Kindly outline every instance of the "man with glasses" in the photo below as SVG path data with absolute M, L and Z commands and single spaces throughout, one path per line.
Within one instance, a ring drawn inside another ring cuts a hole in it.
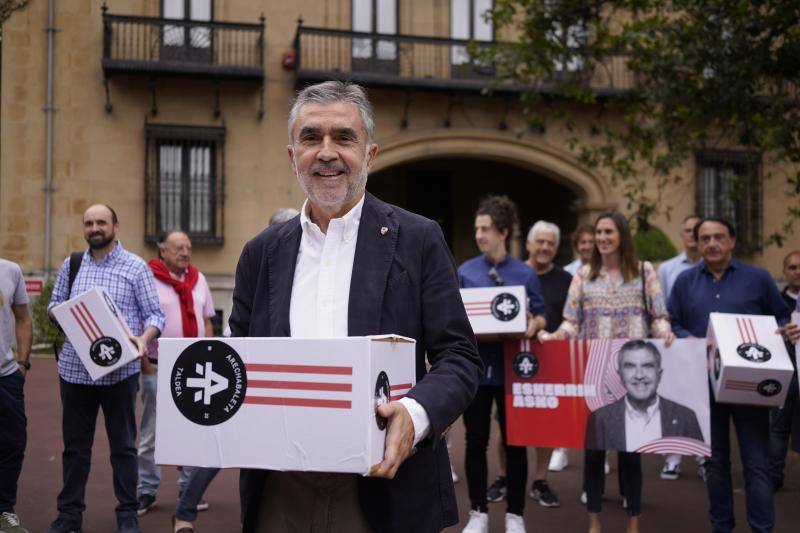
M 800 328 L 793 324 L 789 324 L 790 310 L 783 300 L 770 274 L 763 269 L 737 261 L 732 257 L 736 238 L 734 226 L 723 218 L 706 217 L 695 226 L 694 233 L 703 259 L 701 263 L 679 275 L 670 296 L 668 307 L 674 333 L 679 337 L 705 338 L 710 312 L 718 312 L 742 314 L 773 315 L 781 326 L 778 330 L 789 342 L 794 343 L 800 338 Z M 734 422 L 744 472 L 747 521 L 754 532 L 771 532 L 774 528 L 773 488 L 769 468 L 770 412 L 766 407 L 717 403 L 711 396 L 711 430 L 712 456 L 706 463 L 707 485 L 710 503 L 710 520 L 714 531 L 733 531 L 735 526 L 730 461 L 730 419 Z
M 787 348 L 796 370 L 789 387 L 784 405 L 780 408 L 772 408 L 771 413 L 770 444 L 769 453 L 770 472 L 774 491 L 778 491 L 783 487 L 785 463 L 789 444 L 789 440 L 797 407 L 798 393 L 798 378 L 796 360 L 795 345 L 787 343 Z M 781 293 L 786 304 L 793 310 L 797 307 L 798 297 L 800 290 L 800 251 L 793 251 L 786 255 L 783 262 L 783 275 L 787 284 Z M 795 447 L 800 447 L 800 442 L 795 442 Z
M 667 304 L 671 290 L 679 274 L 697 264 L 701 260 L 697 242 L 694 237 L 694 226 L 700 221 L 700 217 L 694 214 L 690 214 L 684 218 L 681 230 L 681 239 L 684 247 L 680 254 L 662 263 L 658 269 L 658 275 Z M 670 480 L 677 480 L 680 474 L 680 467 L 683 455 L 678 454 L 667 454 L 660 475 L 661 479 Z M 698 469 L 701 477 L 705 477 L 704 458 L 698 456 Z
M 471 505 L 469 522 L 463 531 L 467 533 L 488 533 L 487 481 L 488 477 L 486 454 L 490 435 L 492 403 L 496 402 L 507 459 L 507 511 L 505 515 L 505 532 L 523 533 L 525 529 L 523 518 L 528 465 L 525 447 L 509 446 L 505 443 L 505 410 L 503 380 L 503 342 L 478 342 L 478 349 L 485 367 L 485 373 L 479 384 L 478 392 L 464 414 L 466 433 L 465 468 Z M 517 218 L 516 206 L 507 196 L 488 196 L 481 201 L 475 216 L 475 239 L 481 255 L 467 261 L 457 269 L 461 288 L 522 285 L 526 287 L 528 302 L 528 327 L 525 335 L 529 338 L 546 325 L 545 308 L 537 275 L 530 267 L 508 253 L 508 241 Z

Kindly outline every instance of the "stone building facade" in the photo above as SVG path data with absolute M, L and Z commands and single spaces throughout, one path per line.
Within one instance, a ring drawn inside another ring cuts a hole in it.
M 477 253 L 472 236 L 473 213 L 479 199 L 487 193 L 509 193 L 520 205 L 521 222 L 514 249 L 519 250 L 526 229 L 539 218 L 556 221 L 566 234 L 604 209 L 626 206 L 602 172 L 582 166 L 566 144 L 566 129 L 556 123 L 540 134 L 517 135 L 524 122 L 513 89 L 483 96 L 480 90 L 491 77 L 491 68 L 470 63 L 464 41 L 492 39 L 495 33 L 481 15 L 492 0 L 128 0 L 59 0 L 48 24 L 48 1 L 32 0 L 3 24 L 0 92 L 0 256 L 20 263 L 27 274 L 40 275 L 57 268 L 70 251 L 84 248 L 80 215 L 91 202 L 112 204 L 120 216 L 120 239 L 127 248 L 147 258 L 155 254 L 154 240 L 161 230 L 180 226 L 194 237 L 194 263 L 209 276 L 217 308 L 227 317 L 236 261 L 244 242 L 263 228 L 275 208 L 300 206 L 303 198 L 288 165 L 286 117 L 296 87 L 321 79 L 352 79 L 368 87 L 376 112 L 376 134 L 380 150 L 367 188 L 385 199 L 440 221 L 458 263 Z M 747 164 L 737 154 L 701 153 L 688 172 L 696 177 L 670 189 L 662 200 L 675 206 L 671 218 L 654 221 L 676 242 L 684 214 L 724 209 L 726 173 Z M 747 258 L 778 275 L 784 249 L 759 247 L 760 236 L 779 226 L 786 207 L 780 179 L 758 179 L 747 202 L 736 206 L 736 214 L 747 221 L 752 246 Z M 611 96 L 631 82 L 621 62 L 592 78 L 599 92 Z M 593 135 L 587 108 L 585 121 L 577 121 L 582 135 Z M 559 259 L 569 261 L 568 239 L 563 239 Z M 788 248 L 798 248 L 800 240 L 795 236 Z M 756 164 L 754 174 L 767 174 Z

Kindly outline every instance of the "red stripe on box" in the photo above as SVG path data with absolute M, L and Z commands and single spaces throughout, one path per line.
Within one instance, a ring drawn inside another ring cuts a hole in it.
M 73 308 L 69 308 L 69 310 L 84 333 L 89 341 L 90 343 L 94 340 L 87 330 L 77 312 L 74 307 Z
M 347 409 L 351 409 L 351 401 L 347 400 L 314 399 L 300 398 L 263 397 L 258 396 L 246 396 L 243 403 L 250 404 L 271 405 L 286 406 L 309 407 Z
M 744 332 L 739 318 L 737 317 L 736 319 L 736 323 L 739 330 L 741 339 L 743 343 L 748 341 Z
M 492 314 L 491 311 L 481 312 L 472 312 L 468 311 L 467 314 L 469 316 L 487 316 Z
M 101 329 L 98 325 L 91 313 L 89 311 L 84 301 L 79 304 L 81 306 L 91 322 L 97 332 L 99 337 L 103 336 L 103 333 Z
M 484 302 L 465 302 L 464 305 L 467 306 L 475 306 L 480 305 L 482 306 L 491 304 L 491 301 L 486 301 Z
M 73 307 L 81 318 L 82 322 L 89 332 L 93 340 L 97 339 L 100 335 L 95 331 L 85 314 L 80 305 L 79 304 Z
M 755 343 L 758 344 L 758 339 L 753 323 L 752 319 L 747 319 L 747 323 L 749 324 L 750 330 L 752 334 L 752 338 Z
M 412 383 L 404 383 L 406 384 L 402 384 L 394 385 L 390 386 L 390 391 L 394 391 L 398 390 L 409 389 L 412 387 Z
M 352 385 L 349 383 L 335 383 L 313 382 L 280 381 L 276 380 L 248 380 L 248 387 L 274 389 L 301 390 L 326 391 L 352 392 Z
M 352 375 L 352 367 L 313 365 L 298 365 L 276 364 L 250 363 L 245 365 L 247 372 L 272 372 L 295 373 L 323 374 L 340 375 Z
M 390 401 L 396 401 L 405 397 L 407 395 L 403 394 L 400 394 L 402 395 L 398 395 L 392 396 L 390 397 Z

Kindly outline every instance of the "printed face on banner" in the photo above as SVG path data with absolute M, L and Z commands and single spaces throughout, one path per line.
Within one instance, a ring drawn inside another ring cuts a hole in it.
M 710 455 L 710 421 L 705 340 L 699 339 L 680 339 L 666 349 L 660 340 L 614 340 L 532 342 L 528 341 L 507 341 L 505 349 L 506 363 L 506 391 L 508 442 L 513 445 L 598 449 L 694 455 Z M 537 363 L 536 373 L 521 372 L 519 366 L 532 359 Z

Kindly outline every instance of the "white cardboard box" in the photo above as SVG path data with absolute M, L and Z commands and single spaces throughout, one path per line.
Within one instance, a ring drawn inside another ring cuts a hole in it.
M 775 332 L 778 326 L 774 316 L 728 314 L 724 313 L 711 313 L 707 335 L 710 378 L 716 399 L 719 403 L 730 403 L 769 406 L 782 406 L 794 371 L 781 335 Z
M 138 350 L 129 339 L 131 332 L 124 318 L 107 292 L 102 287 L 95 287 L 52 308 L 53 314 L 80 358 L 91 378 L 96 381 L 101 377 L 132 361 L 138 357 Z
M 384 336 L 325 339 L 273 338 L 160 339 L 157 404 L 156 459 L 157 464 L 214 467 L 240 467 L 278 470 L 355 473 L 365 475 L 383 460 L 386 421 L 376 415 L 376 405 L 403 397 L 416 382 L 415 340 L 388 334 Z
M 524 334 L 527 328 L 527 296 L 524 286 L 498 286 L 496 287 L 474 288 L 461 289 L 461 294 L 473 332 L 477 335 L 498 334 Z

